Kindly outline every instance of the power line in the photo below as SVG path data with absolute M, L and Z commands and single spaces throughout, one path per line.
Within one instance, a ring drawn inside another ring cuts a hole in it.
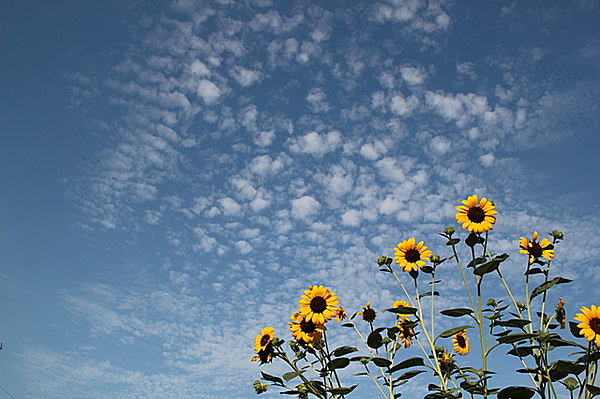
M 15 399 L 17 399 L 1 385 L 0 384 L 0 389 L 6 393 L 10 398 Z

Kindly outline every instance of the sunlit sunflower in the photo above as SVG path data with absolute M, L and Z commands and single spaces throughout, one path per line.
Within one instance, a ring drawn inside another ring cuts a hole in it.
M 410 305 L 406 302 L 402 300 L 398 300 L 393 303 L 393 308 L 404 307 L 410 307 Z M 408 314 L 396 313 L 397 319 L 401 321 L 408 320 L 408 319 L 410 316 L 410 314 Z
M 582 335 L 589 341 L 595 340 L 596 345 L 600 348 L 600 307 L 591 304 L 590 308 L 583 307 L 579 310 L 583 313 L 578 313 L 574 320 L 581 322 L 576 326 L 581 329 L 579 334 Z
M 274 332 L 274 327 L 266 327 L 262 329 L 260 334 L 256 335 L 254 346 L 256 352 L 266 349 L 269 344 L 273 341 L 275 337 Z
M 335 318 L 337 322 L 341 322 L 346 316 L 345 309 L 344 311 L 343 307 L 339 306 L 336 312 L 335 317 Z
M 432 253 L 424 244 L 423 240 L 416 244 L 413 236 L 407 240 L 400 242 L 394 250 L 394 261 L 399 264 L 402 269 L 407 272 L 416 271 L 421 267 L 425 266 L 425 261 L 429 261 Z
M 365 306 L 362 307 L 362 312 L 357 312 L 357 315 L 361 316 L 364 320 L 368 322 L 372 322 L 375 320 L 376 316 L 376 312 L 375 310 L 371 308 L 371 303 L 367 302 Z
M 339 303 L 337 295 L 328 289 L 321 286 L 310 286 L 308 290 L 305 290 L 298 303 L 300 307 L 299 312 L 307 321 L 311 321 L 316 324 L 322 324 L 329 320 L 336 314 Z
M 453 349 L 460 355 L 465 355 L 469 353 L 470 345 L 467 335 L 466 330 L 462 330 L 453 336 Z
M 461 224 L 463 229 L 467 229 L 469 232 L 480 233 L 488 231 L 492 229 L 496 219 L 494 215 L 498 214 L 492 201 L 490 201 L 485 197 L 479 200 L 477 195 L 473 195 L 462 201 L 462 205 L 455 208 L 459 211 L 455 216 L 458 223 Z
M 291 317 L 292 322 L 289 322 L 290 330 L 295 339 L 299 342 L 303 344 L 309 344 L 316 341 L 320 340 L 322 336 L 322 331 L 327 328 L 322 324 L 317 324 L 311 321 L 307 321 L 305 317 L 298 313 L 294 313 Z
M 449 364 L 453 362 L 453 357 L 452 353 L 449 353 L 444 350 L 441 354 L 440 357 L 440 361 L 445 364 Z
M 396 327 L 400 330 L 398 336 L 399 341 L 403 344 L 404 348 L 408 348 L 412 343 L 413 336 L 415 336 L 414 331 L 412 327 L 410 322 L 399 322 Z
M 537 231 L 533 231 L 532 237 L 531 241 L 524 237 L 520 237 L 519 241 L 519 245 L 521 249 L 518 253 L 529 255 L 529 265 L 533 264 L 537 259 L 541 258 L 545 258 L 551 260 L 554 256 L 554 252 L 552 243 L 548 239 L 544 238 L 539 242 L 537 242 L 538 236 L 539 236 Z

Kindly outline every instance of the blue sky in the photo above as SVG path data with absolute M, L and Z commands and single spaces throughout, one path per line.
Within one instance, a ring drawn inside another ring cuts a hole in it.
M 119 1 L 0 1 L 0 307 L 1 311 L 0 398 L 254 398 L 250 383 L 258 376 L 257 365 L 249 362 L 254 335 L 270 324 L 279 336 L 288 337 L 286 324 L 302 290 L 312 283 L 332 287 L 348 310 L 357 310 L 369 300 L 377 308 L 388 308 L 401 292 L 374 267 L 378 255 L 390 255 L 396 243 L 413 235 L 443 256 L 448 249 L 435 233 L 454 223 L 454 206 L 473 193 L 493 199 L 500 213 L 493 233 L 494 251 L 510 253 L 504 273 L 518 288 L 524 260 L 517 253 L 517 237 L 561 228 L 566 234 L 554 263 L 562 276 L 577 280 L 563 292 L 571 319 L 580 306 L 598 304 L 599 208 L 598 160 L 600 116 L 600 5 L 594 1 L 497 2 L 424 0 L 350 2 L 196 1 Z M 454 269 L 448 267 L 440 308 L 454 304 L 461 294 Z M 341 330 L 334 340 L 347 343 L 356 338 Z M 492 281 L 487 288 L 499 299 L 504 295 Z M 418 384 L 407 384 L 407 394 L 421 392 Z M 277 373 L 277 365 L 261 367 Z

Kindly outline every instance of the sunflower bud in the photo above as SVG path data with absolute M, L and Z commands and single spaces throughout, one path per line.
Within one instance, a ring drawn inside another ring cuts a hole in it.
M 436 255 L 432 255 L 430 258 L 430 260 L 433 264 L 437 264 L 436 265 L 440 263 L 440 258 L 441 260 L 440 256 Z
M 253 388 L 255 389 L 256 393 L 256 394 L 260 394 L 266 392 L 267 390 L 268 385 L 266 384 L 261 383 L 261 382 L 257 380 L 253 382 Z
M 378 267 L 379 266 L 384 266 L 386 263 L 387 257 L 385 256 L 380 256 L 377 260 Z
M 456 229 L 452 227 L 446 227 L 443 232 L 448 238 L 452 237 L 452 236 L 456 231 Z
M 564 238 L 564 234 L 561 231 L 557 230 L 554 230 L 548 234 L 553 237 L 556 240 L 561 240 Z

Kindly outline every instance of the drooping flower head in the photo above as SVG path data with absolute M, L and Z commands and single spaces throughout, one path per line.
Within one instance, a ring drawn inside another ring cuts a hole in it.
M 410 307 L 410 305 L 406 302 L 402 300 L 399 300 L 394 302 L 392 307 L 394 308 L 403 307 Z M 397 317 L 397 320 L 402 321 L 408 320 L 411 314 L 395 313 Z
M 470 348 L 470 344 L 467 335 L 466 330 L 462 330 L 453 336 L 453 349 L 460 355 L 465 355 L 469 353 Z
M 258 352 L 267 348 L 268 345 L 273 341 L 275 337 L 274 332 L 274 327 L 266 327 L 262 329 L 260 334 L 256 335 L 254 346 L 255 351 Z
M 461 224 L 463 229 L 467 229 L 469 232 L 480 233 L 488 231 L 492 229 L 496 219 L 494 215 L 498 214 L 493 203 L 484 197 L 479 200 L 477 195 L 471 195 L 465 200 L 461 201 L 463 205 L 455 207 L 458 211 L 455 216 L 458 223 Z
M 251 358 L 251 361 L 260 361 L 260 364 L 271 362 L 274 354 L 274 349 L 272 343 L 275 338 L 274 331 L 274 327 L 266 327 L 262 329 L 261 333 L 256 336 L 254 344 L 254 348 L 257 353 L 258 354 Z
M 589 341 L 595 341 L 595 343 L 600 349 L 600 307 L 591 304 L 590 308 L 584 306 L 579 310 L 583 313 L 578 313 L 574 319 L 580 322 L 577 326 L 580 330 L 580 335 L 583 335 Z
M 337 322 L 341 322 L 346 316 L 346 315 L 345 311 L 342 306 L 339 306 L 336 312 L 335 317 L 335 318 Z
M 311 321 L 316 324 L 323 324 L 330 319 L 336 314 L 339 303 L 337 295 L 328 289 L 321 286 L 310 286 L 308 290 L 305 290 L 299 301 L 299 312 L 307 321 Z
M 412 344 L 412 340 L 415 335 L 414 331 L 412 327 L 413 323 L 409 321 L 399 321 L 396 326 L 399 330 L 398 337 L 399 341 L 403 344 L 404 348 L 408 348 Z
M 544 238 L 539 243 L 537 240 L 539 236 L 537 231 L 534 231 L 532 235 L 531 241 L 524 237 L 520 237 L 519 242 L 520 249 L 519 253 L 525 254 L 529 256 L 529 265 L 533 264 L 537 259 L 541 258 L 545 258 L 551 260 L 554 256 L 554 252 L 552 243 L 548 239 Z
M 404 271 L 409 272 L 414 271 L 418 271 L 419 268 L 425 266 L 425 261 L 429 261 L 432 254 L 433 253 L 424 246 L 424 242 L 420 241 L 417 245 L 413 236 L 407 240 L 400 242 L 394 250 L 394 259 Z
M 371 308 L 371 303 L 367 302 L 365 306 L 362 307 L 362 312 L 357 312 L 357 315 L 361 316 L 364 320 L 368 322 L 372 322 L 375 320 L 376 316 L 376 312 L 375 310 Z

